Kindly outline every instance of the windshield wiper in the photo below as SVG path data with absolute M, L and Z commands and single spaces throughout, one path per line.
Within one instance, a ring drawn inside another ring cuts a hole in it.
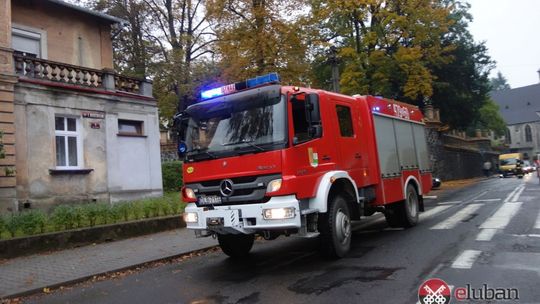
M 197 152 L 195 153 L 187 156 L 192 157 L 194 157 L 199 159 L 200 160 L 201 158 L 196 156 L 204 155 L 208 156 L 207 157 L 203 159 L 211 158 L 209 159 L 216 159 L 217 157 L 215 154 L 207 151 L 204 151 L 200 149 L 195 149 L 188 152 Z
M 253 141 L 239 141 L 237 142 L 233 142 L 223 143 L 222 146 L 228 146 L 240 144 L 246 144 L 251 147 L 258 149 L 260 151 L 265 151 L 267 150 L 253 143 Z M 243 148 L 244 147 L 238 147 L 233 150 L 239 150 Z

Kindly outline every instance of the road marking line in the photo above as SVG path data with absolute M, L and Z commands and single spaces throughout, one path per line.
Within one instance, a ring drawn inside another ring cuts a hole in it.
M 540 234 L 529 234 L 526 236 L 532 237 L 536 237 L 540 238 Z
M 476 260 L 482 252 L 477 250 L 464 250 L 454 261 L 451 266 L 452 268 L 463 269 L 471 269 Z
M 517 200 L 521 194 L 521 193 L 524 189 L 524 185 L 520 185 L 506 198 L 505 202 L 513 202 L 517 201 Z
M 490 202 L 499 201 L 502 199 L 500 198 L 497 198 L 493 199 L 479 199 L 472 201 L 475 202 Z
M 491 241 L 491 240 L 496 233 L 497 233 L 498 229 L 481 229 L 480 234 L 479 232 L 476 238 L 476 241 Z
M 434 230 L 445 229 L 452 229 L 482 206 L 484 205 L 482 204 L 469 204 L 458 212 L 454 214 L 454 215 L 439 223 L 430 228 L 430 229 Z
M 453 204 L 458 204 L 463 202 L 461 201 L 446 201 L 448 202 L 444 202 L 438 203 L 438 205 Z
M 439 197 L 437 196 L 428 196 L 424 195 L 423 198 L 426 199 L 436 199 Z
M 513 203 L 505 203 L 490 217 L 479 227 L 482 229 L 504 229 L 509 223 L 512 218 L 516 215 L 522 204 L 521 202 L 515 202 Z
M 507 197 L 505 198 L 504 202 L 508 202 L 511 198 L 522 185 L 521 185 L 517 187 L 513 190 L 513 191 L 509 193 Z
M 540 229 L 540 210 L 536 220 L 534 227 L 536 229 Z
M 518 190 L 512 199 L 512 202 L 516 202 L 519 198 L 520 194 L 521 195 L 525 188 L 525 186 L 522 186 L 520 190 Z
M 451 206 L 446 205 L 448 206 L 437 206 L 429 210 L 422 213 L 420 213 L 420 217 L 423 218 L 428 218 L 433 216 L 451 207 Z

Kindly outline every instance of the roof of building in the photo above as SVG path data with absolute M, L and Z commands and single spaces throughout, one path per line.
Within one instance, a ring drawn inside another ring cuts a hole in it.
M 62 6 L 90 15 L 94 16 L 111 23 L 116 23 L 123 24 L 127 23 L 127 21 L 123 19 L 119 18 L 103 13 L 99 12 L 83 7 L 76 5 L 60 0 L 45 0 L 48 2 Z
M 508 125 L 511 125 L 530 122 L 540 121 L 540 83 L 518 88 L 495 91 L 491 92 L 491 97 L 499 106 L 501 115 Z

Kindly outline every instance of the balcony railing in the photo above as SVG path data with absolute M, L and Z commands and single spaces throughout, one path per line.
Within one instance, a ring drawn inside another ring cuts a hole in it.
M 110 91 L 118 91 L 131 93 L 145 96 L 152 97 L 152 86 L 151 82 L 141 79 L 119 75 L 109 70 L 99 70 L 36 58 L 18 54 L 14 54 L 14 62 L 16 74 L 27 78 L 38 79 L 66 84 L 107 90 Z

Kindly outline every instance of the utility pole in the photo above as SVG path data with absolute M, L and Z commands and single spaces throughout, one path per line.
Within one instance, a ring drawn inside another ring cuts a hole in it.
M 328 62 L 332 65 L 332 90 L 337 93 L 341 92 L 340 91 L 339 82 L 340 77 L 339 72 L 339 61 L 337 57 L 337 50 L 335 46 L 331 46 L 330 49 Z

